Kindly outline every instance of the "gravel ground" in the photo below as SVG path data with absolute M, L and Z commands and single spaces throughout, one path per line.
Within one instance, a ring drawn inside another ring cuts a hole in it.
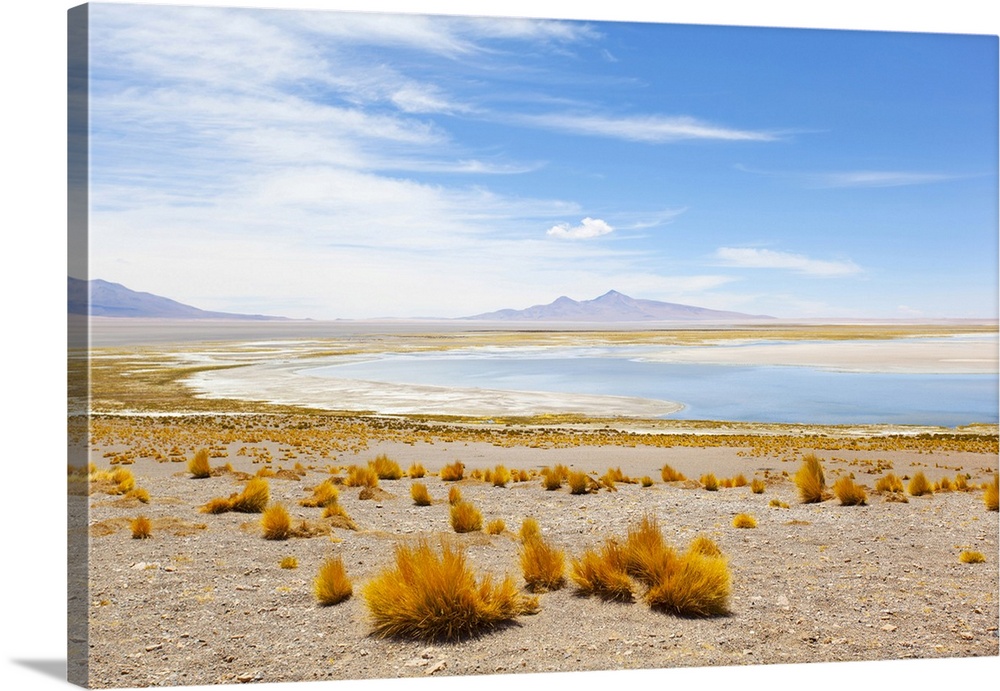
M 341 502 L 360 530 L 334 529 L 329 536 L 264 541 L 255 514 L 201 514 L 196 509 L 211 498 L 237 492 L 243 483 L 230 473 L 197 481 L 188 477 L 183 464 L 140 458 L 129 467 L 152 499 L 145 505 L 96 492 L 90 496 L 90 675 L 92 687 L 146 686 L 756 664 L 853 660 L 986 656 L 998 655 L 998 517 L 984 508 L 981 491 L 941 493 L 896 504 L 871 495 L 867 507 L 842 507 L 835 499 L 816 505 L 799 504 L 794 485 L 781 472 L 794 473 L 798 466 L 772 458 L 740 458 L 737 449 L 648 449 L 644 448 L 506 449 L 473 443 L 444 445 L 373 444 L 357 456 L 347 454 L 338 463 L 362 463 L 385 450 L 404 467 L 418 459 L 432 472 L 456 458 L 473 467 L 535 468 L 560 463 L 600 474 L 614 466 L 635 477 L 648 474 L 657 481 L 652 487 L 620 483 L 617 491 L 578 496 L 544 490 L 538 480 L 500 488 L 467 479 L 457 484 L 488 520 L 503 518 L 507 534 L 453 534 L 448 519 L 447 484 L 433 475 L 422 479 L 437 503 L 425 508 L 412 505 L 409 479 L 380 482 L 384 495 L 362 501 L 357 488 L 341 488 Z M 511 575 L 521 584 L 516 533 L 525 516 L 537 518 L 547 539 L 571 557 L 624 532 L 647 513 L 655 513 L 669 543 L 681 549 L 698 533 L 714 538 L 728 558 L 732 577 L 731 614 L 721 617 L 690 620 L 650 610 L 641 600 L 626 605 L 580 597 L 572 586 L 540 596 L 540 611 L 503 628 L 457 644 L 375 638 L 361 589 L 365 582 L 393 563 L 393 545 L 402 539 L 444 536 L 463 546 L 472 567 L 480 574 Z M 272 500 L 284 503 L 294 517 L 319 523 L 321 510 L 297 505 L 325 476 L 329 459 L 302 458 L 297 461 L 314 468 L 300 478 L 270 477 Z M 771 476 L 765 493 L 754 495 L 747 486 L 713 492 L 660 482 L 659 469 L 665 461 L 694 478 L 702 472 Z M 321 562 L 330 555 L 340 555 L 354 584 L 354 597 L 333 607 L 318 607 L 310 586 Z M 946 472 L 936 466 L 962 467 L 982 483 L 998 459 L 981 455 L 931 457 L 900 452 L 895 459 L 896 474 L 908 472 L 907 463 L 919 463 L 932 479 Z M 153 519 L 152 539 L 132 540 L 127 521 L 141 513 Z M 259 466 L 237 455 L 234 443 L 227 458 L 237 471 L 255 472 Z M 734 529 L 732 518 L 743 511 L 757 517 L 756 529 Z M 957 555 L 966 548 L 984 553 L 986 563 L 962 564 Z M 850 454 L 826 464 L 828 477 L 849 466 Z M 290 554 L 298 559 L 298 569 L 280 569 L 279 561 Z M 767 505 L 775 497 L 790 504 L 786 510 Z M 871 486 L 874 475 L 858 478 Z

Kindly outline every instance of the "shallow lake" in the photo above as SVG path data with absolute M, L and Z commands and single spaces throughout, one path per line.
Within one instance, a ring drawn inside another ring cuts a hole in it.
M 611 395 L 665 400 L 684 404 L 684 409 L 665 417 L 679 419 L 820 424 L 860 424 L 873 423 L 954 426 L 978 422 L 995 424 L 998 420 L 998 378 L 996 374 L 913 374 L 834 371 L 809 367 L 722 365 L 656 362 L 642 358 L 649 350 L 643 347 L 595 348 L 485 348 L 439 353 L 393 354 L 302 371 L 313 376 L 446 387 Z

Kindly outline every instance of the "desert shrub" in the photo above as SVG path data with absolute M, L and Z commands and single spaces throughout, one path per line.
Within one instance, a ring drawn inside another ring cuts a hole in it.
M 348 473 L 347 478 L 343 481 L 345 485 L 351 487 L 362 487 L 373 488 L 378 486 L 378 475 L 371 466 L 361 466 L 353 465 L 348 468 Z
M 454 463 L 444 466 L 439 472 L 439 476 L 442 481 L 458 481 L 462 479 L 464 475 L 464 464 L 459 461 L 455 461 Z
M 708 473 L 701 476 L 700 481 L 706 491 L 717 491 L 719 488 L 719 481 L 713 473 Z
M 968 479 L 965 475 L 960 473 L 955 475 L 954 486 L 954 490 L 964 492 L 969 490 Z
M 987 510 L 994 511 L 998 511 L 998 505 L 1000 505 L 999 497 L 1000 499 L 1000 476 L 995 472 L 992 482 L 986 485 L 984 489 L 983 500 Z
M 779 508 L 789 508 L 789 505 L 787 503 L 777 499 L 773 499 L 769 502 L 769 506 Z
M 270 497 L 269 483 L 264 479 L 260 478 L 253 478 L 248 481 L 242 492 L 234 497 L 232 503 L 232 510 L 236 512 L 249 513 L 261 513 L 268 504 Z
M 732 487 L 736 488 L 746 486 L 748 482 L 745 476 L 741 472 L 731 479 L 731 483 Z
M 411 487 L 411 496 L 416 506 L 431 506 L 432 500 L 426 485 L 418 482 L 413 484 Z
M 908 493 L 912 496 L 921 496 L 933 494 L 933 488 L 928 480 L 922 471 L 918 471 L 910 480 L 907 487 Z
M 192 477 L 199 479 L 207 478 L 211 476 L 211 470 L 209 458 L 209 453 L 208 449 L 204 448 L 197 451 L 194 455 L 188 462 L 187 468 Z
M 721 556 L 711 556 L 690 550 L 675 561 L 672 569 L 659 581 L 649 588 L 644 598 L 650 607 L 689 617 L 722 615 L 727 613 L 731 586 L 731 578 L 726 559 Z
M 676 557 L 675 551 L 666 545 L 656 517 L 646 514 L 640 523 L 629 527 L 624 547 L 626 573 L 648 586 L 658 581 L 669 570 L 671 563 Z
M 146 539 L 151 537 L 152 525 L 150 520 L 147 516 L 140 515 L 130 522 L 131 533 L 133 539 Z
M 336 527 L 352 530 L 358 530 L 357 526 L 353 520 L 340 503 L 331 503 L 326 506 L 322 516 L 326 519 L 330 519 L 331 523 Z
M 608 479 L 612 485 L 619 482 L 625 484 L 634 484 L 635 480 L 624 474 L 620 467 L 611 468 L 609 467 L 602 479 Z
M 864 487 L 854 482 L 850 477 L 844 476 L 837 479 L 833 486 L 833 492 L 843 506 L 865 505 L 867 501 L 867 494 Z
M 686 480 L 686 477 L 681 473 L 677 471 L 668 464 L 665 464 L 661 470 L 661 479 L 666 483 Z
M 565 558 L 562 551 L 555 548 L 539 537 L 529 540 L 521 545 L 519 556 L 524 579 L 529 589 L 533 592 L 546 592 L 560 589 L 565 584 L 564 569 Z
M 110 480 L 115 486 L 108 494 L 122 495 L 126 494 L 135 488 L 135 482 L 134 477 L 131 471 L 125 468 L 119 467 L 110 472 Z
M 125 499 L 135 499 L 143 503 L 149 503 L 150 499 L 150 496 L 147 490 L 142 488 L 135 488 L 125 493 Z
M 758 478 L 754 478 L 751 482 L 750 485 L 752 493 L 756 494 L 760 494 L 764 492 L 766 487 L 766 483 L 762 480 Z
M 743 529 L 751 529 L 757 527 L 757 521 L 751 514 L 741 513 L 735 516 L 732 522 L 733 527 Z
M 953 490 L 952 484 L 949 478 L 945 477 L 941 477 L 936 484 L 935 483 L 933 488 L 935 492 L 949 492 Z
M 804 456 L 802 465 L 793 478 L 798 488 L 800 498 L 803 503 L 815 503 L 824 501 L 826 492 L 825 478 L 820 459 L 811 453 Z
M 418 463 L 412 463 L 407 472 L 407 473 L 410 478 L 417 479 L 422 478 L 426 475 L 426 470 L 422 464 Z
M 977 551 L 963 550 L 959 556 L 959 561 L 962 563 L 981 563 L 985 562 L 985 555 Z
M 263 538 L 271 540 L 284 540 L 289 537 L 291 529 L 291 518 L 286 508 L 281 504 L 273 504 L 264 509 L 261 519 L 261 525 L 263 532 Z
M 222 498 L 220 497 L 211 499 L 198 510 L 203 513 L 218 514 L 228 512 L 232 510 L 232 502 L 230 498 Z
M 488 522 L 486 528 L 487 534 L 494 535 L 502 534 L 506 529 L 505 522 L 501 519 L 495 519 Z
M 462 553 L 443 543 L 439 555 L 424 540 L 415 546 L 397 545 L 395 552 L 395 567 L 382 572 L 364 586 L 363 592 L 377 635 L 448 641 L 460 640 L 495 628 L 523 614 L 537 610 L 537 599 L 523 597 L 510 577 L 496 584 L 489 575 L 477 582 Z
M 281 559 L 279 564 L 280 568 L 285 569 L 294 569 L 298 568 L 299 564 L 298 559 L 293 556 L 286 556 Z
M 465 501 L 460 501 L 451 506 L 450 515 L 450 519 L 452 527 L 457 533 L 462 533 L 478 531 L 482 529 L 482 516 L 480 512 L 472 503 Z
M 653 485 L 654 483 L 653 479 L 648 476 L 644 476 L 640 479 L 640 483 L 642 487 L 647 488 Z
M 876 493 L 887 493 L 904 492 L 904 487 L 900 478 L 891 472 L 876 480 L 874 489 Z
M 695 552 L 706 556 L 717 557 L 723 554 L 716 543 L 705 535 L 697 535 L 691 542 L 688 549 L 689 552 Z
M 448 500 L 450 505 L 454 505 L 461 501 L 462 501 L 462 494 L 460 488 L 457 486 L 452 486 L 449 490 Z
M 545 490 L 550 491 L 558 490 L 562 484 L 562 478 L 559 473 L 552 471 L 547 472 L 543 471 L 542 475 L 543 479 L 542 483 Z
M 733 483 L 732 479 L 728 478 L 724 478 L 718 481 L 718 487 L 723 488 L 733 488 Z
M 263 478 L 268 478 L 273 477 L 277 474 L 270 466 L 261 466 L 255 474 L 256 477 Z
M 353 593 L 353 587 L 347 575 L 341 557 L 333 557 L 327 559 L 321 566 L 313 584 L 313 589 L 315 596 L 320 604 L 326 606 L 333 605 L 348 599 Z
M 571 560 L 570 576 L 581 593 L 585 595 L 594 595 L 602 599 L 627 602 L 632 600 L 633 592 L 632 582 L 627 573 L 627 559 L 625 548 L 613 540 L 607 540 L 599 552 L 589 548 L 577 559 Z
M 339 500 L 339 491 L 334 483 L 331 479 L 326 479 L 314 488 L 312 496 L 299 501 L 300 505 L 306 507 L 324 507 Z
M 497 465 L 492 472 L 491 483 L 496 487 L 505 487 L 507 483 L 511 482 L 512 477 L 510 472 L 504 465 Z
M 541 537 L 541 531 L 538 521 L 532 517 L 525 517 L 522 522 L 519 533 L 519 540 L 524 543 L 532 539 L 539 538 Z
M 392 460 L 386 454 L 379 454 L 374 460 L 370 461 L 368 465 L 380 480 L 397 480 L 401 478 L 403 473 L 398 463 Z
M 583 471 L 573 471 L 568 476 L 567 481 L 572 495 L 579 495 L 588 493 L 589 489 L 589 478 Z

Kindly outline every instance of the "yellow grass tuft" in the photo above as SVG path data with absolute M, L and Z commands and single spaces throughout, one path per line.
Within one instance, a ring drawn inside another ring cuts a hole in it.
M 282 558 L 279 565 L 281 569 L 294 569 L 298 568 L 299 564 L 298 559 L 293 556 L 287 556 Z
M 149 539 L 152 535 L 152 527 L 150 519 L 146 516 L 140 515 L 130 522 L 131 533 L 133 539 Z
M 627 559 L 624 547 L 613 540 L 608 539 L 599 552 L 589 548 L 579 558 L 571 560 L 570 576 L 581 593 L 585 595 L 594 595 L 606 600 L 630 602 L 633 595 L 633 584 L 626 571 Z
M 509 576 L 496 584 L 490 575 L 477 583 L 474 573 L 467 565 L 464 554 L 443 543 L 440 554 L 436 553 L 425 540 L 414 546 L 396 545 L 396 566 L 382 572 L 364 586 L 363 592 L 377 635 L 431 640 L 456 641 L 494 629 L 522 614 L 537 610 L 537 599 L 523 597 Z
M 332 503 L 325 507 L 322 517 L 331 520 L 331 524 L 336 527 L 352 530 L 358 530 L 357 526 L 340 503 Z
M 777 499 L 773 499 L 769 502 L 769 506 L 779 508 L 789 508 L 789 505 L 787 503 Z
M 688 549 L 689 552 L 695 552 L 706 556 L 717 557 L 722 556 L 722 552 L 716 543 L 705 535 L 697 535 L 691 542 Z
M 543 478 L 542 483 L 545 490 L 550 491 L 558 490 L 562 485 L 562 477 L 559 473 L 546 468 L 542 473 Z
M 904 487 L 900 478 L 891 472 L 876 480 L 874 490 L 878 494 L 886 493 L 900 493 L 904 492 Z
M 418 463 L 412 463 L 407 472 L 407 473 L 410 478 L 417 479 L 423 478 L 426 474 L 426 470 L 422 464 Z
M 965 475 L 960 473 L 955 475 L 954 486 L 954 490 L 964 492 L 969 490 L 968 479 Z
M 668 464 L 665 464 L 661 470 L 661 477 L 663 482 L 670 483 L 668 482 L 683 481 L 687 478 L 681 473 L 677 471 Z
M 648 514 L 642 517 L 640 524 L 629 527 L 624 547 L 625 553 L 625 567 L 626 573 L 648 586 L 660 580 L 669 570 L 676 557 L 675 551 L 666 544 L 656 518 Z
M 504 465 L 497 465 L 492 472 L 491 483 L 496 487 L 505 487 L 507 483 L 511 482 L 512 477 L 510 472 Z
M 451 506 L 450 515 L 450 519 L 452 527 L 457 533 L 465 533 L 478 531 L 482 529 L 482 516 L 480 512 L 472 503 L 465 501 L 460 501 Z
M 464 464 L 459 461 L 455 461 L 454 463 L 444 466 L 439 472 L 439 476 L 442 481 L 458 481 L 462 479 L 464 475 Z
M 751 492 L 755 494 L 760 494 L 764 492 L 766 487 L 766 483 L 762 480 L 758 478 L 754 478 L 750 484 Z
M 843 476 L 837 479 L 833 486 L 833 491 L 835 495 L 840 501 L 842 505 L 846 506 L 865 505 L 867 502 L 867 494 L 864 487 L 856 483 L 849 476 Z
M 343 481 L 345 485 L 351 487 L 362 487 L 373 488 L 378 486 L 378 474 L 373 470 L 371 466 L 361 466 L 353 465 L 348 468 L 348 473 L 347 478 Z
M 986 485 L 984 489 L 983 500 L 987 510 L 994 511 L 998 511 L 998 505 L 1000 505 L 1000 480 L 1000 476 L 995 472 L 992 482 Z
M 732 522 L 733 527 L 741 529 L 752 529 L 757 527 L 757 521 L 751 514 L 741 513 L 735 516 Z
M 741 472 L 731 479 L 732 487 L 736 488 L 746 486 L 748 482 L 745 476 Z
M 560 589 L 565 583 L 564 569 L 565 557 L 562 551 L 555 548 L 539 537 L 529 540 L 522 544 L 519 555 L 523 576 L 529 590 L 533 592 L 546 592 Z
M 425 483 L 414 483 L 411 487 L 411 496 L 416 506 L 429 506 L 433 502 Z
M 960 553 L 959 560 L 962 563 L 983 563 L 986 561 L 985 556 L 982 552 L 966 550 Z
M 590 481 L 587 475 L 581 471 L 574 471 L 569 474 L 567 480 L 571 494 L 576 495 L 584 494 L 589 492 Z
M 207 448 L 202 448 L 196 452 L 194 456 L 188 462 L 187 468 L 192 478 L 201 479 L 211 477 L 211 470 L 209 459 L 209 452 Z
M 232 510 L 232 502 L 230 498 L 212 498 L 198 510 L 203 513 L 218 514 L 228 512 Z
M 454 505 L 462 501 L 462 494 L 460 488 L 456 485 L 452 485 L 449 490 L 448 500 L 450 505 Z
M 237 512 L 248 513 L 261 513 L 268 504 L 270 497 L 269 485 L 266 479 L 258 478 L 252 478 L 247 484 L 242 492 L 233 499 L 232 504 L 232 510 Z
M 339 491 L 333 481 L 328 478 L 312 489 L 312 497 L 308 497 L 299 501 L 300 505 L 306 507 L 324 507 L 339 500 Z
M 369 462 L 369 466 L 380 480 L 397 480 L 401 478 L 403 473 L 398 463 L 392 460 L 386 454 L 379 454 L 375 459 Z
M 527 517 L 523 519 L 519 534 L 519 540 L 524 543 L 532 539 L 539 538 L 541 537 L 541 531 L 538 521 L 532 517 Z
M 255 475 L 260 478 L 265 478 L 274 477 L 277 473 L 269 466 L 263 466 L 259 468 Z
M 263 538 L 271 540 L 283 540 L 288 539 L 291 529 L 291 518 L 286 508 L 281 504 L 272 504 L 264 510 L 260 521 L 263 532 Z
M 713 473 L 708 473 L 701 476 L 700 481 L 706 491 L 717 491 L 719 488 L 719 481 Z
M 148 504 L 150 500 L 150 496 L 147 490 L 142 488 L 134 488 L 125 494 L 126 499 L 132 498 L 136 499 L 142 503 Z
M 130 470 L 119 467 L 110 472 L 110 481 L 115 484 L 114 489 L 109 492 L 109 494 L 124 495 L 135 488 L 135 482 L 134 477 Z
M 805 503 L 817 503 L 826 500 L 826 489 L 825 478 L 820 459 L 811 453 L 804 456 L 802 465 L 793 478 L 798 488 L 801 501 Z
M 347 599 L 353 594 L 353 587 L 347 575 L 341 557 L 328 558 L 321 566 L 313 584 L 314 594 L 320 604 L 324 606 L 334 605 Z
M 933 487 L 922 471 L 918 471 L 910 480 L 907 487 L 908 493 L 912 496 L 921 496 L 933 494 Z
M 640 480 L 641 486 L 645 488 L 651 487 L 654 483 L 653 479 L 648 476 L 643 476 Z
M 505 522 L 501 519 L 494 519 L 487 524 L 486 529 L 487 534 L 494 535 L 501 535 L 506 529 Z
M 710 556 L 694 551 L 689 551 L 676 560 L 670 572 L 647 591 L 645 598 L 650 607 L 689 617 L 701 617 L 727 614 L 731 585 L 731 578 L 726 559 L 721 556 Z

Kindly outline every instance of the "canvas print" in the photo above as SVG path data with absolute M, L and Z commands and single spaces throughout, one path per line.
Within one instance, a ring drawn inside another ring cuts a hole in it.
M 998 656 L 997 36 L 93 3 L 69 11 L 69 679 L 93 688 L 167 686 Z

